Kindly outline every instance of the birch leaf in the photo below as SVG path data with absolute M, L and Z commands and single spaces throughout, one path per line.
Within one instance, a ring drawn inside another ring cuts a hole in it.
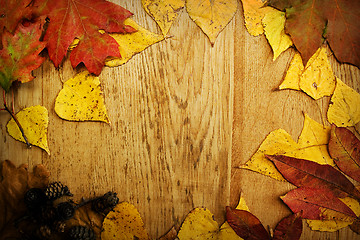
M 16 117 L 20 123 L 24 131 L 25 136 L 31 145 L 37 146 L 45 150 L 49 155 L 50 152 L 47 141 L 47 131 L 49 119 L 48 116 L 48 112 L 46 108 L 42 106 L 38 105 L 37 106 L 33 106 L 23 109 L 16 114 Z M 7 130 L 10 136 L 17 140 L 25 143 L 25 141 L 20 130 L 18 126 L 12 118 L 7 125 Z
M 179 12 L 183 9 L 185 4 L 185 0 L 142 0 L 142 3 L 143 7 L 148 14 L 154 19 L 159 26 L 161 30 L 163 35 L 166 36 L 171 26 L 177 17 Z
M 273 51 L 273 61 L 275 61 L 278 56 L 283 52 L 293 45 L 292 41 L 289 35 L 286 34 L 284 29 L 285 25 L 285 13 L 272 8 L 271 10 L 266 13 L 263 18 L 262 21 L 263 26 L 265 35 Z
M 335 90 L 330 102 L 327 114 L 328 121 L 334 124 L 339 127 L 348 127 L 356 125 L 360 120 L 360 94 L 345 84 L 339 79 L 337 79 L 336 86 Z
M 190 17 L 202 30 L 208 37 L 212 45 L 213 45 L 218 35 L 227 25 L 231 20 L 235 14 L 237 10 L 238 2 L 237 0 L 186 0 L 186 9 Z
M 90 74 L 86 71 L 83 71 L 75 76 L 64 83 L 63 88 L 59 93 L 56 99 L 55 106 L 55 111 L 59 117 L 67 120 L 74 121 L 96 121 L 109 122 L 104 102 L 103 94 L 101 89 L 100 84 L 99 78 L 94 76 Z
M 252 36 L 256 36 L 261 35 L 264 31 L 262 20 L 266 13 L 270 11 L 274 8 L 268 7 L 264 7 L 264 4 L 262 0 L 241 0 L 242 2 L 243 9 L 244 13 L 245 25 L 247 29 L 247 30 Z

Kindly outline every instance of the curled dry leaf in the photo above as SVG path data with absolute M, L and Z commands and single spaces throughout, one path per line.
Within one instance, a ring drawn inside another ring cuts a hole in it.
M 74 121 L 96 121 L 109 122 L 102 92 L 99 78 L 90 74 L 86 71 L 83 71 L 75 76 L 64 83 L 63 88 L 59 93 L 56 99 L 55 106 L 55 111 L 59 117 L 67 120 Z
M 345 128 L 341 127 L 337 127 L 333 124 L 331 131 L 331 137 L 329 143 L 329 152 L 331 156 L 334 160 L 339 169 L 352 178 L 360 183 L 360 140 L 349 130 Z
M 228 24 L 234 16 L 237 10 L 238 4 L 238 0 L 186 0 L 186 9 L 190 17 L 202 30 L 208 37 L 212 45 L 214 44 L 216 39 L 219 34 Z
M 261 0 L 241 0 L 244 14 L 245 24 L 246 27 L 248 32 L 253 36 L 257 36 L 263 33 L 264 31 L 263 27 L 262 20 L 266 13 L 272 10 L 273 8 L 264 6 L 264 2 Z
M 24 133 L 28 141 L 32 145 L 37 146 L 45 150 L 49 155 L 50 152 L 47 141 L 47 131 L 49 119 L 47 109 L 42 106 L 38 105 L 30 107 L 23 109 L 16 114 L 16 117 L 20 123 L 24 131 Z M 25 142 L 22 134 L 19 128 L 13 118 L 7 123 L 7 130 L 10 136 L 19 141 Z
M 300 239 L 302 232 L 303 227 L 302 226 L 302 212 L 298 212 L 298 213 L 293 214 L 283 219 L 279 222 L 275 228 L 274 233 L 273 240 L 296 240 Z
M 185 4 L 185 0 L 142 0 L 142 3 L 143 7 L 148 14 L 154 19 L 159 26 L 162 32 L 163 36 L 166 36 L 171 26 L 177 17 L 179 12 L 184 8 Z
M 23 199 L 26 191 L 31 188 L 42 188 L 48 185 L 50 173 L 43 165 L 38 165 L 34 167 L 33 172 L 29 172 L 27 165 L 23 164 L 17 168 L 11 161 L 6 160 L 1 163 L 0 190 L 0 235 L 2 239 L 19 237 L 19 232 L 14 226 L 14 221 L 25 215 L 26 211 L 25 203 Z

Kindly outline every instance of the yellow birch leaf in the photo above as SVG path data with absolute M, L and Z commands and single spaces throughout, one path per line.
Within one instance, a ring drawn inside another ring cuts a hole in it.
M 119 240 L 117 239 L 125 240 L 132 240 L 136 239 L 143 240 L 148 240 L 149 238 L 148 234 L 145 228 L 144 229 L 144 224 L 139 213 L 135 207 L 131 204 L 127 202 L 122 202 L 117 205 L 113 210 L 108 213 L 103 222 L 103 230 L 101 234 L 101 240 Z
M 268 7 L 264 7 L 263 8 L 264 4 L 262 0 L 241 0 L 242 2 L 244 14 L 245 25 L 247 29 L 247 30 L 252 36 L 256 36 L 261 35 L 264 31 L 262 20 L 265 15 L 268 11 L 272 10 L 274 8 Z
M 135 54 L 139 53 L 148 47 L 154 44 L 163 40 L 165 36 L 157 34 L 151 32 L 140 26 L 134 21 L 129 18 L 124 21 L 124 24 L 128 25 L 136 29 L 137 32 L 126 34 L 110 34 L 117 42 L 119 45 L 119 50 L 122 58 L 108 58 L 105 63 L 106 66 L 113 67 L 119 66 L 129 61 Z
M 286 17 L 284 12 L 279 11 L 275 9 L 271 9 L 270 11 L 265 14 L 262 20 L 265 35 L 273 51 L 273 61 L 275 61 L 278 56 L 283 52 L 293 45 L 292 41 L 289 35 L 286 34 L 284 29 Z
M 55 106 L 55 111 L 59 117 L 67 120 L 74 121 L 96 121 L 109 122 L 108 119 L 103 96 L 103 93 L 101 89 L 100 84 L 99 78 L 92 75 L 86 71 L 83 71 L 75 76 L 64 83 L 63 88 L 59 93 L 56 99 Z
M 312 230 L 319 231 L 334 232 L 339 230 L 350 225 L 354 222 L 354 220 L 350 221 L 343 221 L 337 220 L 339 221 L 329 220 L 307 220 L 307 222 L 309 226 Z M 352 198 L 348 197 L 344 198 L 340 198 L 340 200 L 344 203 L 359 217 L 360 215 L 360 206 L 359 202 Z
M 206 34 L 210 40 L 213 45 L 218 35 L 227 25 L 231 20 L 235 14 L 237 10 L 238 2 L 237 0 L 186 0 L 186 9 L 190 17 L 202 30 Z
M 356 125 L 360 120 L 360 94 L 345 84 L 339 79 L 337 79 L 336 87 L 334 93 L 331 98 L 331 99 L 327 113 L 327 117 L 329 122 L 334 124 L 339 127 L 348 127 Z
M 286 73 L 285 77 L 283 81 L 279 87 L 280 90 L 285 89 L 301 90 L 299 85 L 300 77 L 304 71 L 304 67 L 301 56 L 297 51 L 290 63 L 289 67 Z
M 185 0 L 142 0 L 142 3 L 143 7 L 148 14 L 154 19 L 159 26 L 161 30 L 163 35 L 166 36 L 171 26 L 177 17 L 179 12 L 183 9 L 185 4 Z
M 317 50 L 317 51 L 310 59 L 307 64 L 304 71 L 301 76 L 299 83 L 300 89 L 316 100 L 322 97 L 326 96 L 330 96 L 334 91 L 336 83 L 334 74 L 333 74 L 330 63 L 327 56 L 326 48 L 322 47 Z
M 33 106 L 23 109 L 16 114 L 16 117 L 20 123 L 26 137 L 28 141 L 31 145 L 37 146 L 45 150 L 49 155 L 50 152 L 47 141 L 47 131 L 49 119 L 48 116 L 48 112 L 46 108 L 42 106 L 38 105 L 37 106 Z M 10 136 L 19 141 L 25 142 L 21 132 L 18 126 L 12 118 L 7 125 L 7 130 Z

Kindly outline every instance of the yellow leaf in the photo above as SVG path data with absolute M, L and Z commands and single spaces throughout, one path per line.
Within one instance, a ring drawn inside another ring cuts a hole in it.
M 156 21 L 159 26 L 161 30 L 163 35 L 166 36 L 170 28 L 174 21 L 177 17 L 179 12 L 183 9 L 185 4 L 185 0 L 142 0 L 142 3 L 143 7 L 148 14 Z
M 264 4 L 262 0 L 241 0 L 242 2 L 244 14 L 245 24 L 246 27 L 248 32 L 253 36 L 257 36 L 263 33 L 264 31 L 262 23 L 262 20 L 265 15 L 268 11 L 272 10 L 274 8 L 268 7 L 264 7 L 263 8 Z
M 237 0 L 186 0 L 186 8 L 188 13 L 190 17 L 202 30 L 208 37 L 213 45 L 218 35 L 226 26 L 231 20 L 235 14 L 237 10 L 238 2 Z
M 254 171 L 281 181 L 286 181 L 277 170 L 273 163 L 264 156 L 267 155 L 283 155 L 307 160 L 316 162 L 320 164 L 327 164 L 334 165 L 333 161 L 329 155 L 327 149 L 327 145 L 329 138 L 329 127 L 325 127 L 305 115 L 303 130 L 299 138 L 299 142 L 295 142 L 289 134 L 285 130 L 281 129 L 276 130 L 270 133 L 262 143 L 257 151 L 241 168 L 248 169 Z
M 127 62 L 136 54 L 142 51 L 148 47 L 164 39 L 163 35 L 156 34 L 151 32 L 140 26 L 134 21 L 129 18 L 124 21 L 124 24 L 131 26 L 138 31 L 133 33 L 127 34 L 110 34 L 117 42 L 119 45 L 119 50 L 122 58 L 108 58 L 105 63 L 106 66 L 113 67 L 119 66 Z
M 24 131 L 25 136 L 30 144 L 37 146 L 43 149 L 50 155 L 50 152 L 47 141 L 47 131 L 49 119 L 48 118 L 48 112 L 46 108 L 42 106 L 38 105 L 37 106 L 33 106 L 23 109 L 16 114 L 16 117 L 21 125 Z M 24 142 L 25 141 L 19 128 L 12 118 L 7 125 L 7 130 L 10 136 L 19 141 Z
M 339 127 L 348 127 L 356 125 L 360 120 L 360 94 L 345 84 L 339 79 L 337 79 L 336 87 L 333 95 L 330 102 L 327 114 L 328 121 L 334 124 Z
M 94 76 L 90 74 L 86 71 L 83 71 L 75 76 L 64 83 L 63 88 L 59 93 L 56 99 L 55 106 L 55 111 L 59 117 L 67 120 L 76 121 L 99 121 L 108 122 L 107 114 L 104 102 L 103 94 L 101 89 L 100 84 L 99 78 Z
M 343 221 L 337 220 L 339 221 L 329 220 L 307 220 L 307 222 L 309 226 L 312 230 L 319 231 L 334 232 L 339 230 L 350 225 L 354 222 L 354 220 L 348 221 Z M 358 216 L 360 216 L 360 206 L 359 202 L 352 198 L 348 197 L 340 199 L 340 200 L 345 203 L 348 207 L 352 209 L 353 212 Z
M 265 35 L 273 51 L 273 61 L 283 52 L 293 45 L 292 41 L 289 35 L 286 34 L 284 29 L 285 25 L 285 13 L 277 10 L 276 9 L 272 9 L 266 13 L 263 18 L 262 21 L 263 26 Z
M 149 238 L 148 234 L 145 228 L 144 229 L 144 224 L 139 213 L 135 207 L 131 204 L 127 202 L 122 202 L 117 205 L 113 210 L 108 213 L 103 222 L 103 230 L 101 234 L 101 240 L 131 240 L 135 239 L 144 240 L 148 240 Z
M 322 97 L 326 96 L 330 96 L 334 91 L 336 83 L 335 78 L 332 71 L 331 66 L 326 53 L 326 48 L 323 47 L 318 49 L 316 53 L 311 57 L 306 66 L 304 71 L 301 76 L 299 83 L 300 89 L 316 100 Z
M 304 67 L 301 56 L 297 51 L 296 53 L 291 61 L 285 77 L 283 82 L 282 83 L 279 87 L 280 90 L 285 89 L 301 90 L 299 85 L 300 77 L 304 71 Z

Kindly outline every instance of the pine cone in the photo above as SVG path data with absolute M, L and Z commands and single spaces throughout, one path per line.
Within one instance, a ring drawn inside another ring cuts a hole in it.
M 57 210 L 54 206 L 50 205 L 45 205 L 41 207 L 40 210 L 39 214 L 37 216 L 37 220 L 42 223 L 49 224 L 49 223 L 53 223 L 57 217 Z
M 47 225 L 44 225 L 40 226 L 38 235 L 41 236 L 42 239 L 50 239 L 52 234 L 52 232 L 49 226 Z
M 57 211 L 58 220 L 60 221 L 64 221 L 70 219 L 74 216 L 75 210 L 74 206 L 71 203 L 67 202 L 63 202 L 58 205 L 56 209 Z
M 119 200 L 119 199 L 116 192 L 109 192 L 103 195 L 103 196 L 96 199 L 92 202 L 92 209 L 97 212 L 102 213 L 104 213 L 111 210 L 118 204 Z
M 96 238 L 96 237 L 93 230 L 87 227 L 83 226 L 74 226 L 69 230 L 69 234 L 68 234 L 71 240 L 95 240 Z
M 54 223 L 53 226 L 53 230 L 57 232 L 61 233 L 65 231 L 66 226 L 65 222 L 61 221 L 58 221 Z
M 45 190 L 45 194 L 48 200 L 52 200 L 51 201 L 59 198 L 63 196 L 73 196 L 69 190 L 67 186 L 64 185 L 60 182 L 54 182 L 50 184 L 49 185 Z
M 31 188 L 25 193 L 24 197 L 24 201 L 26 205 L 29 210 L 33 210 L 38 208 L 44 204 L 45 204 L 46 200 L 46 198 L 45 194 L 43 190 L 39 188 Z

